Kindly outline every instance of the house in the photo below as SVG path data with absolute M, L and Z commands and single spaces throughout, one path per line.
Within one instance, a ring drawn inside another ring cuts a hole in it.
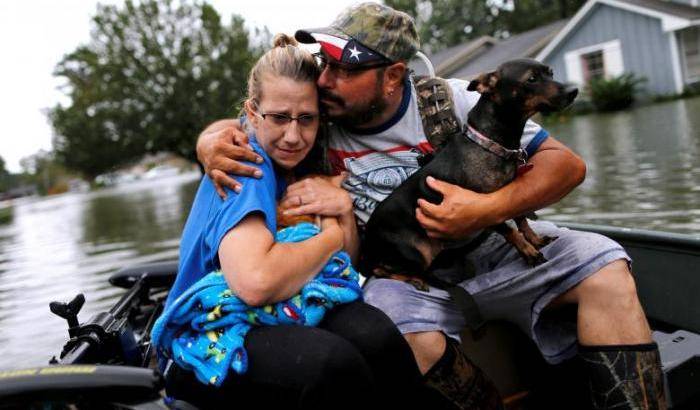
M 629 72 L 647 79 L 646 89 L 649 94 L 679 94 L 689 85 L 700 81 L 700 8 L 697 0 L 662 1 L 658 0 L 589 0 L 534 58 L 551 66 L 560 79 L 578 84 L 585 84 L 589 79 L 602 76 L 609 77 Z
M 502 62 L 515 58 L 535 58 L 552 67 L 557 80 L 583 85 L 591 78 L 616 76 L 625 73 L 631 73 L 647 79 L 645 86 L 648 94 L 678 94 L 691 84 L 700 82 L 700 0 L 589 0 L 571 19 L 557 21 L 502 40 L 486 36 L 439 52 L 430 57 L 438 76 L 470 79 L 480 73 L 495 69 Z M 418 64 L 412 64 L 418 73 L 425 72 Z
M 485 36 L 464 45 L 451 48 L 440 52 L 431 57 L 436 69 L 436 75 L 443 77 L 469 79 L 480 73 L 490 71 L 505 61 L 516 58 L 532 58 L 549 43 L 564 26 L 568 20 L 560 20 L 555 22 L 521 33 L 499 41 L 491 37 Z

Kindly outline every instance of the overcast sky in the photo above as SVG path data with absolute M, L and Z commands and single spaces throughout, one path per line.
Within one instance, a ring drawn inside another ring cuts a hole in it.
M 63 55 L 89 40 L 90 18 L 94 15 L 98 1 L 86 0 L 10 0 L 0 2 L 0 156 L 5 160 L 7 168 L 12 172 L 20 171 L 19 160 L 42 149 L 50 150 L 52 132 L 44 113 L 45 109 L 67 99 L 56 87 L 61 83 L 52 76 L 53 69 Z M 284 32 L 292 34 L 299 28 L 319 27 L 329 24 L 342 9 L 351 4 L 357 4 L 360 0 L 302 0 L 298 1 L 280 0 L 209 0 L 224 17 L 224 22 L 228 22 L 231 14 L 235 13 L 244 17 L 249 28 L 267 26 L 271 33 Z M 122 1 L 104 0 L 98 3 L 120 4 Z

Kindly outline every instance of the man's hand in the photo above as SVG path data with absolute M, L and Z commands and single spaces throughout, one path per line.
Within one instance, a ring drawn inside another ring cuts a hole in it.
M 441 181 L 429 176 L 426 181 L 429 187 L 443 195 L 443 200 L 438 206 L 422 198 L 418 200 L 418 206 L 416 210 L 416 219 L 426 231 L 429 237 L 439 239 L 448 239 L 453 240 L 462 239 L 479 230 L 498 223 L 491 213 L 491 197 L 487 194 L 481 194 Z
M 341 188 L 341 184 L 348 174 L 342 174 L 329 178 L 319 176 L 306 178 L 293 184 L 288 187 L 285 195 L 280 202 L 280 206 L 287 215 L 300 215 L 313 214 L 325 216 L 342 216 L 352 212 L 352 202 L 348 192 Z
M 223 186 L 239 192 L 242 184 L 226 174 L 258 177 L 263 175 L 258 168 L 240 163 L 244 161 L 262 163 L 262 158 L 254 152 L 248 143 L 248 136 L 241 130 L 239 121 L 233 120 L 223 120 L 210 125 L 200 136 L 197 143 L 197 155 L 205 170 L 213 182 L 217 193 L 223 198 L 227 197 Z

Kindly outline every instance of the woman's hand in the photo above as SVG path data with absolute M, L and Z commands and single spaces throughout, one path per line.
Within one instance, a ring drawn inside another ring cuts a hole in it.
M 197 142 L 197 156 L 205 171 L 213 182 L 219 196 L 225 199 L 227 195 L 222 187 L 227 187 L 237 192 L 241 190 L 241 184 L 227 174 L 257 177 L 263 176 L 259 169 L 242 163 L 244 161 L 262 163 L 262 158 L 254 152 L 248 143 L 248 137 L 242 130 L 238 120 L 221 120 L 209 126 L 200 136 Z
M 343 248 L 355 262 L 359 251 L 359 239 L 353 209 L 352 201 L 348 192 L 340 187 L 347 176 L 347 172 L 339 175 L 334 177 L 313 177 L 305 179 L 289 186 L 286 194 L 280 203 L 280 207 L 285 214 L 294 216 L 314 214 L 324 217 L 332 217 L 335 223 L 339 225 L 343 233 Z
M 288 187 L 285 195 L 281 201 L 280 206 L 284 211 L 285 214 L 294 216 L 315 214 L 315 215 L 340 217 L 352 214 L 352 201 L 348 193 L 340 186 L 348 174 L 344 173 L 330 178 L 327 177 L 317 176 L 304 179 L 293 184 Z

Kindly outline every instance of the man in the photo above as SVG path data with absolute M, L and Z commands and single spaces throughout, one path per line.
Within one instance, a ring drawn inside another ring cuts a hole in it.
M 627 255 L 619 244 L 599 235 L 565 230 L 544 222 L 531 223 L 537 233 L 559 238 L 541 250 L 549 262 L 530 268 L 499 235 L 492 235 L 467 256 L 477 275 L 459 284 L 473 296 L 485 319 L 506 319 L 516 324 L 533 339 L 547 361 L 556 364 L 579 353 L 589 368 L 593 393 L 606 396 L 601 407 L 625 404 L 619 408 L 665 408 L 659 356 L 636 293 Z M 431 149 L 425 137 L 407 64 L 420 45 L 411 17 L 379 4 L 365 3 L 346 10 L 329 27 L 297 31 L 295 36 L 301 43 L 320 43 L 322 73 L 318 81 L 322 104 L 331 122 L 328 155 L 335 170 L 350 173 L 343 187 L 350 192 L 360 226 L 367 221 L 374 207 L 418 167 L 417 156 Z M 532 121 L 527 124 L 520 145 L 528 151 L 533 169 L 494 193 L 479 194 L 429 177 L 428 185 L 443 195 L 443 202 L 435 205 L 421 199 L 416 210 L 416 218 L 433 239 L 461 239 L 482 229 L 544 207 L 561 199 L 585 178 L 585 166 L 581 159 Z M 456 344 L 465 321 L 444 290 L 433 288 L 424 293 L 408 283 L 389 279 L 373 279 L 365 287 L 365 300 L 383 310 L 398 326 L 410 346 L 425 380 L 458 408 L 489 408 L 494 405 L 491 393 L 480 372 L 468 362 Z M 255 156 L 244 149 L 246 139 L 235 120 L 222 120 L 207 127 L 198 140 L 198 156 L 214 181 L 236 190 L 237 183 L 225 173 L 250 174 L 249 167 L 231 159 L 255 161 Z M 462 123 L 480 95 L 466 90 L 467 82 L 449 79 L 457 116 Z M 320 188 L 306 187 L 287 202 L 299 204 L 297 212 L 311 212 L 324 199 Z M 578 305 L 577 316 L 569 325 L 544 313 L 570 303 Z M 605 366 L 612 357 L 622 358 L 620 366 Z

